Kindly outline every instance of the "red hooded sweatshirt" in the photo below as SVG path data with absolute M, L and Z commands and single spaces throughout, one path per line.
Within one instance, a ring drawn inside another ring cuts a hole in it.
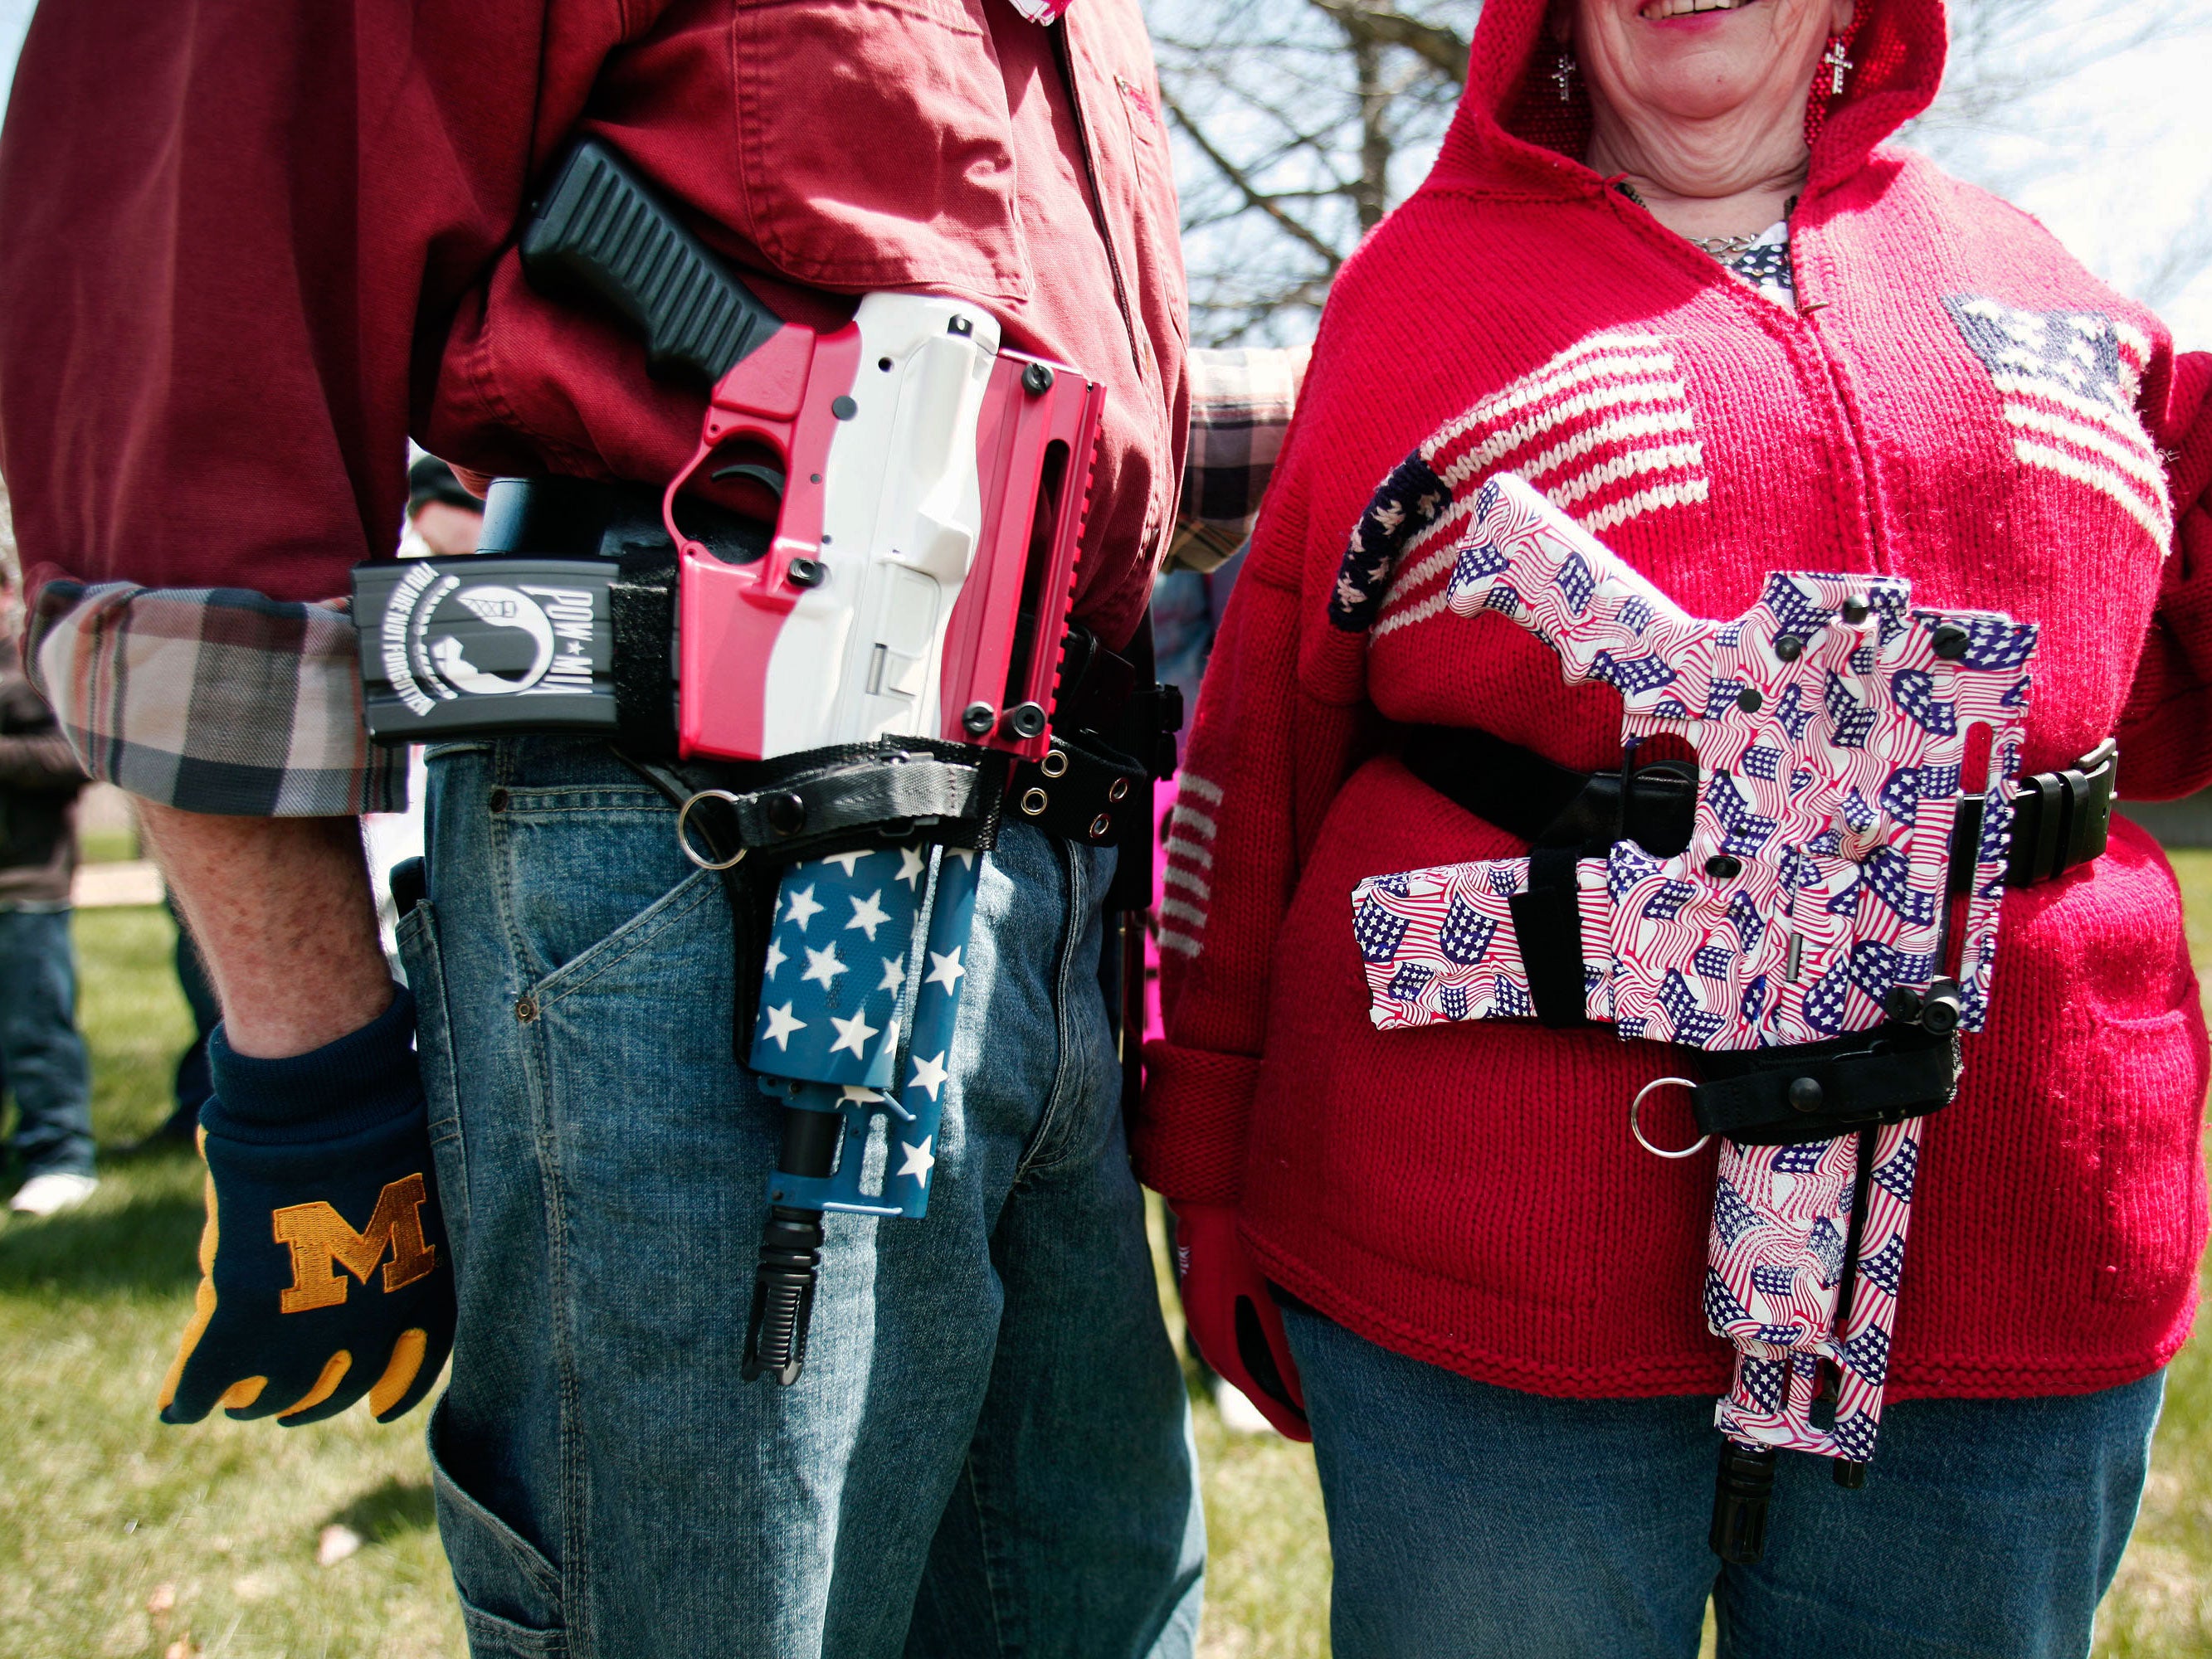
M 1919 602 L 1999 610 L 2042 624 L 2025 767 L 2059 768 L 2117 732 L 2124 791 L 2155 799 L 2212 778 L 2211 358 L 2176 356 L 2159 321 L 2087 273 L 2030 217 L 1880 142 L 1933 96 L 1944 58 L 1938 0 L 1862 0 L 1850 85 L 1824 120 L 1791 228 L 1798 307 L 1757 293 L 1583 166 L 1587 104 L 1559 105 L 1540 0 L 1488 0 L 1462 107 L 1428 180 L 1348 264 L 1330 301 L 1302 400 L 1200 702 L 1168 854 L 1165 1024 L 1134 1145 L 1143 1177 L 1171 1198 L 1240 1206 L 1244 1238 L 1269 1277 L 1346 1327 L 1386 1346 L 1499 1385 L 1584 1397 L 1721 1389 L 1731 1358 L 1699 1310 L 1715 1154 L 1666 1164 L 1635 1146 L 1626 1114 L 1639 1085 L 1680 1066 L 1662 1047 L 1509 1022 L 1376 1030 L 1347 902 L 1363 877 L 1526 850 L 1414 780 L 1393 756 L 1406 723 L 1480 726 L 1579 769 L 1619 764 L 1620 702 L 1607 687 L 1567 687 L 1542 644 L 1504 620 L 1443 608 L 1455 523 L 1491 470 L 1520 471 L 1694 615 L 1741 615 L 1777 568 L 1904 574 Z M 2148 1374 L 2185 1339 L 2207 1218 L 2197 1138 L 2208 1056 L 2175 878 L 2148 836 L 2118 822 L 2106 854 L 2053 883 L 2008 895 L 1988 1029 L 1966 1039 L 1963 1092 L 1929 1124 L 1890 1376 L 1893 1395 L 2033 1395 L 2100 1389 Z M 1331 625 L 1347 538 L 1393 465 L 1424 443 L 1454 459 L 1455 514 L 1399 553 L 1358 627 Z M 1655 1098 L 1655 1137 L 1694 1138 L 1677 1095 Z

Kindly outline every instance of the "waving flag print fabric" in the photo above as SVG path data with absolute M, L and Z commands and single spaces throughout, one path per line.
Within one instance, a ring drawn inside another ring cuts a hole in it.
M 1462 617 L 1495 613 L 1533 631 L 1555 651 L 1568 682 L 1601 680 L 1621 694 L 1625 746 L 1672 731 L 1696 749 L 1700 785 L 1689 847 L 1665 860 L 1625 839 L 1575 866 L 1586 1015 L 1620 1035 L 1717 1051 L 1785 1048 L 1875 1028 L 1898 987 L 1926 995 L 1947 968 L 1950 847 L 1974 727 L 1988 732 L 1987 793 L 1959 962 L 1963 1027 L 1979 1030 L 1987 1012 L 2013 817 L 2006 787 L 2017 769 L 2038 631 L 2000 614 L 1917 609 L 1901 578 L 1774 572 L 1751 611 L 1728 622 L 1691 617 L 1527 483 L 1509 473 L 1482 485 L 1471 527 L 1455 550 L 1447 603 Z M 1737 1349 L 1737 1366 L 1716 1425 L 1737 1441 L 1865 1462 L 1876 1443 L 1919 1144 L 1918 1119 L 1839 1138 L 1774 1146 L 1722 1142 L 1703 1300 L 1708 1326 Z M 1534 1010 L 1510 902 L 1530 884 L 1529 859 L 1473 861 L 1368 878 L 1353 888 L 1352 920 L 1379 1029 L 1530 1016 Z
M 1671 731 L 1698 750 L 1701 782 L 1692 840 L 1683 854 L 1662 860 L 1628 841 L 1577 867 L 1588 1016 L 1632 1036 L 1729 1050 L 1814 1042 L 1875 1026 L 1893 988 L 1926 994 L 1938 973 L 1950 839 L 1973 726 L 1988 727 L 1990 807 L 1984 814 L 1960 972 L 1966 1030 L 1981 1029 L 1992 980 L 2011 817 L 2003 785 L 2016 771 L 2037 630 L 1994 613 L 1915 610 L 1901 578 L 1776 572 L 1745 616 L 1722 623 L 1689 617 L 1529 486 L 1509 474 L 1489 481 L 1455 561 L 1449 604 L 1463 617 L 1493 612 L 1532 630 L 1554 648 L 1568 680 L 1603 680 L 1622 694 L 1625 744 Z M 1376 1026 L 1388 1030 L 1458 1019 L 1527 1017 L 1528 989 L 1507 901 L 1528 886 L 1528 860 L 1517 858 L 1391 873 L 1359 883 L 1352 901 Z

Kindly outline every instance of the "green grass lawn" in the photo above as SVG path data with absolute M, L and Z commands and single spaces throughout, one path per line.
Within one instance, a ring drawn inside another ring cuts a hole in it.
M 105 1162 L 103 1188 L 83 1209 L 47 1223 L 0 1222 L 0 1395 L 9 1417 L 0 1443 L 0 1659 L 404 1659 L 466 1650 L 437 1541 L 420 1436 L 422 1414 L 380 1428 L 362 1412 L 295 1431 L 217 1419 L 183 1431 L 158 1425 L 152 1405 L 191 1300 L 201 1207 L 197 1161 L 171 1153 Z M 1202 1400 L 1197 1425 L 1212 1545 L 1203 1651 L 1212 1659 L 1283 1659 L 1327 1653 L 1328 1551 L 1312 1460 L 1306 1448 L 1229 1433 Z M 2175 1362 L 2142 1520 L 2104 1614 L 2098 1654 L 2114 1659 L 2212 1654 L 2212 1354 L 2195 1342 Z M 79 912 L 83 1023 L 95 1054 L 95 1124 L 104 1149 L 149 1130 L 166 1112 L 170 1068 L 190 1031 L 169 966 L 171 923 L 159 908 Z M 2199 968 L 2212 968 L 2212 853 L 2179 854 Z M 360 1536 L 361 1548 L 330 1566 L 318 1565 L 318 1540 L 334 1523 Z

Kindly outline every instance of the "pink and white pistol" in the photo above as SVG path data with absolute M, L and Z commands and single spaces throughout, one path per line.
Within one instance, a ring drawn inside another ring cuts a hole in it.
M 1686 1157 L 1717 1136 L 1721 1147 L 1703 1304 L 1711 1327 L 1737 1349 L 1733 1385 L 1716 1410 L 1724 1439 L 1711 1541 L 1724 1559 L 1758 1559 L 1778 1449 L 1831 1456 L 1839 1485 L 1857 1486 L 1875 1444 L 1923 1119 L 1956 1095 L 1962 1033 L 1979 1030 L 1988 1006 L 2016 810 L 2008 784 L 2017 771 L 2038 630 L 1998 613 L 1913 607 L 1908 581 L 1887 576 L 1775 572 L 1751 610 L 1729 622 L 1691 617 L 1516 476 L 1486 482 L 1448 589 L 1453 612 L 1510 618 L 1551 646 L 1568 682 L 1604 681 L 1622 695 L 1624 750 L 1613 830 L 1541 837 L 1531 855 L 1374 876 L 1352 892 L 1353 922 L 1379 1029 L 1498 1018 L 1612 1025 L 1622 1040 L 1672 1044 L 1681 1060 L 1627 1104 L 1632 1133 L 1659 1157 Z M 1629 833 L 1640 744 L 1667 732 L 1687 740 L 1698 765 L 1647 769 L 1676 792 L 1683 837 Z M 1702 1135 L 1692 1147 L 1663 1151 L 1645 1139 L 1639 1112 L 1650 1095 L 1686 1089 Z

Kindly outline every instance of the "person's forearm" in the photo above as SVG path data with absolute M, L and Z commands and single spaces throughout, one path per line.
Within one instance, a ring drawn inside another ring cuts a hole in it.
M 305 1053 L 361 1028 L 389 1006 L 391 975 L 381 950 L 359 827 L 356 818 L 264 818 L 195 814 L 142 800 L 137 803 L 142 830 L 215 982 L 229 1044 L 240 1054 L 269 1059 Z

